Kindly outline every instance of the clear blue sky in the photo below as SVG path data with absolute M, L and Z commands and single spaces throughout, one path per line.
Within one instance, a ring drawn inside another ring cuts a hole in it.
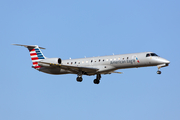
M 179 52 L 180 38 L 180 1 L 176 0 L 151 0 L 147 1 L 141 0 L 130 0 L 126 1 L 112 0 L 92 0 L 88 1 L 80 0 L 65 0 L 67 1 L 55 0 L 48 1 L 42 0 L 0 0 L 0 38 L 1 48 L 0 97 L 0 120 L 95 120 L 180 120 L 180 81 L 179 72 L 180 66 L 179 62 L 180 58 Z M 142 68 L 134 69 L 126 69 L 118 70 L 124 74 L 102 75 L 101 83 L 97 85 L 92 84 L 95 76 L 83 76 L 84 79 L 82 83 L 76 82 L 76 75 L 59 75 L 55 76 L 39 72 L 31 68 L 32 65 L 27 48 L 12 46 L 12 43 L 33 45 L 37 45 L 47 48 L 42 51 L 46 57 L 59 57 L 63 59 L 87 57 L 106 55 L 130 53 L 151 51 L 171 61 L 170 67 L 161 68 L 162 74 L 156 75 L 157 67 Z

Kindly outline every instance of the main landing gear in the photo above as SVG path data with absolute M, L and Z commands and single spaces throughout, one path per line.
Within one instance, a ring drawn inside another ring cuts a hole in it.
M 95 78 L 93 82 L 95 83 L 93 84 L 99 84 L 100 83 L 101 75 L 102 74 L 97 74 L 96 79 Z
M 83 79 L 82 76 L 79 76 L 76 78 L 77 82 L 82 82 Z
M 100 83 L 101 75 L 102 74 L 97 74 L 96 79 L 95 78 L 93 82 L 95 83 L 93 84 L 99 84 Z M 83 78 L 82 77 L 82 72 L 79 72 L 78 75 L 77 79 L 76 77 L 77 82 L 82 82 Z
M 77 82 L 82 82 L 83 78 L 82 77 L 82 71 L 79 71 L 78 75 L 77 79 L 76 77 Z

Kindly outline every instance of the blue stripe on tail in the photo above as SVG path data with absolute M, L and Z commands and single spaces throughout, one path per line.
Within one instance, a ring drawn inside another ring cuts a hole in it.
M 42 53 L 39 48 L 35 48 L 35 49 L 38 59 L 45 59 L 44 55 Z

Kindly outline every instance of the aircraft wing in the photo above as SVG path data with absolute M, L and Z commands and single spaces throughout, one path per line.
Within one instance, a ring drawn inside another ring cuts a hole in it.
M 73 66 L 58 64 L 43 62 L 37 62 L 40 63 L 45 64 L 50 66 L 53 67 L 59 67 L 65 70 L 68 70 L 72 72 L 77 74 L 80 70 L 81 71 L 89 73 L 95 73 L 100 69 L 89 67 L 85 67 L 77 66 Z

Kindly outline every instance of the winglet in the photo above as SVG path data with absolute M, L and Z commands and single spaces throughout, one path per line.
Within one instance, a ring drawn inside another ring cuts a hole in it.
M 14 45 L 19 46 L 23 46 L 27 48 L 29 48 L 33 47 L 33 48 L 38 46 L 36 45 L 27 45 L 15 44 L 11 44 Z M 40 47 L 38 48 L 42 49 L 44 49 L 46 48 Z

